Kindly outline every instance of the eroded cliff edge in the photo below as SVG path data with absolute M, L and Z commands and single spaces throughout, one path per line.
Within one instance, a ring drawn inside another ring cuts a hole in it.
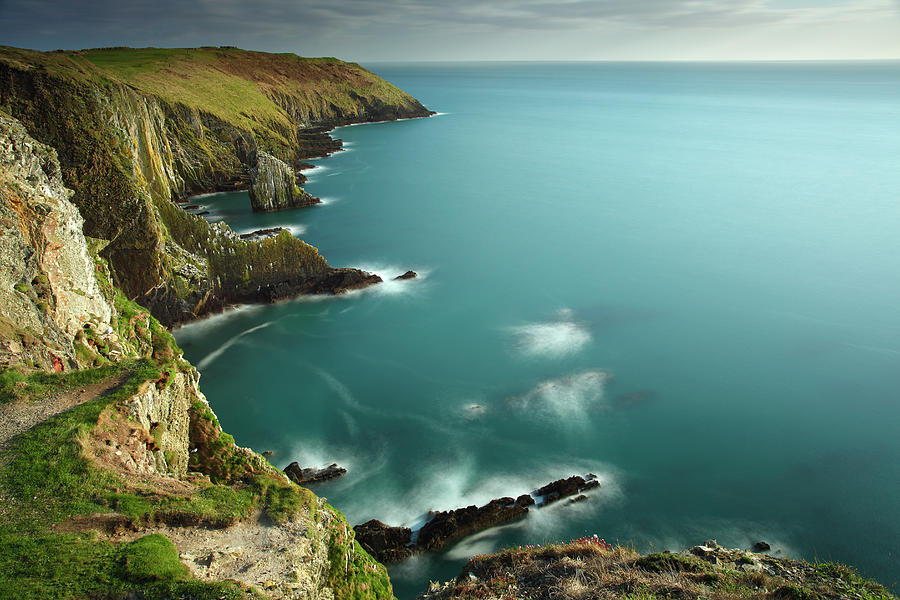
M 174 201 L 196 193 L 249 187 L 253 173 L 260 173 L 260 159 L 297 170 L 304 158 L 326 155 L 340 146 L 325 133 L 342 124 L 427 116 L 432 113 L 408 95 L 358 65 L 331 59 L 308 59 L 289 54 L 268 54 L 228 48 L 170 49 L 113 49 L 45 53 L 0 47 L 0 107 L 23 123 L 32 136 L 58 150 L 62 177 L 84 219 L 84 234 L 108 242 L 102 250 L 114 282 L 128 297 L 147 307 L 164 324 L 173 325 L 237 302 L 267 301 L 302 293 L 334 293 L 370 284 L 374 278 L 355 269 L 332 269 L 315 248 L 285 233 L 267 240 L 242 240 L 224 224 L 212 224 L 181 209 Z M 295 184 L 259 204 L 264 209 L 311 204 L 311 197 Z M 281 172 L 280 183 L 291 179 Z
M 0 337 L 0 596 L 25 599 L 70 598 L 220 598 L 390 599 L 393 592 L 385 570 L 361 548 L 344 516 L 310 491 L 294 484 L 258 454 L 238 446 L 222 429 L 199 387 L 199 373 L 185 360 L 171 335 L 146 309 L 128 299 L 111 283 L 107 261 L 99 253 L 105 242 L 81 234 L 81 218 L 63 181 L 55 150 L 31 138 L 21 123 L 0 113 Z

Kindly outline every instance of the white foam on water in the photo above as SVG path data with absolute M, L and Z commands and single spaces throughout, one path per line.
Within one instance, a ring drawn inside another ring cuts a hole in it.
M 574 313 L 569 309 L 563 309 L 557 312 L 559 320 L 550 322 L 528 324 L 511 328 L 512 333 L 516 338 L 516 347 L 525 355 L 531 357 L 540 357 L 561 358 L 578 352 L 593 339 L 586 327 L 574 320 Z
M 491 554 L 498 550 L 500 546 L 500 536 L 503 530 L 515 527 L 516 524 L 502 526 L 493 528 L 486 531 L 463 539 L 446 551 L 443 556 L 447 559 L 457 561 L 466 561 L 479 554 Z
M 323 206 L 331 205 L 337 202 L 339 198 L 331 197 L 320 197 L 320 205 Z
M 301 235 L 307 232 L 308 229 L 307 226 L 299 224 L 294 224 L 286 227 L 294 237 Z
M 245 316 L 264 309 L 266 305 L 260 304 L 238 304 L 230 307 L 222 312 L 204 316 L 196 320 L 189 323 L 177 326 L 175 329 L 183 332 L 196 332 L 201 333 L 206 332 L 209 328 L 217 329 L 222 325 L 222 321 L 228 320 L 238 316 Z
M 590 370 L 560 378 L 543 381 L 523 395 L 509 400 L 512 405 L 526 411 L 539 413 L 569 422 L 583 420 L 591 410 L 605 405 L 604 393 L 606 381 L 611 377 L 608 372 L 600 370 Z
M 215 350 L 197 362 L 196 366 L 198 370 L 202 370 L 208 366 L 242 338 L 256 331 L 270 326 L 273 322 L 269 321 L 246 330 L 232 337 Z
M 356 268 L 375 274 L 382 278 L 382 283 L 357 290 L 352 290 L 349 294 L 358 294 L 365 293 L 385 296 L 408 295 L 418 290 L 431 273 L 431 269 L 415 268 L 406 268 L 394 265 L 368 264 L 362 264 Z M 417 277 L 405 280 L 396 280 L 394 279 L 409 270 L 417 272 Z
M 323 379 L 328 386 L 340 399 L 344 404 L 350 408 L 363 413 L 378 413 L 373 408 L 363 405 L 356 400 L 349 388 L 335 377 L 323 369 L 316 367 L 312 367 L 313 371 Z
M 344 448 L 329 446 L 305 441 L 294 444 L 284 458 L 284 462 L 281 466 L 282 469 L 295 460 L 303 468 L 322 469 L 334 463 L 348 470 L 346 477 L 351 473 L 358 462 L 355 456 Z
M 323 172 L 330 170 L 330 167 L 322 165 L 315 165 L 313 168 L 302 171 L 302 175 L 303 174 L 308 178 L 313 175 L 317 175 Z

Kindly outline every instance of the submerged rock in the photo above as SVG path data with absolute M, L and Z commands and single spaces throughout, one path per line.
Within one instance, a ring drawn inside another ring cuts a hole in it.
M 258 212 L 279 210 L 313 205 L 322 202 L 317 198 L 311 195 L 297 185 L 296 177 L 293 170 L 287 163 L 264 151 L 258 151 L 256 158 L 256 164 L 250 171 L 251 183 L 249 189 L 249 194 L 253 210 Z
M 322 469 L 306 468 L 301 468 L 298 462 L 296 461 L 289 464 L 284 470 L 285 474 L 294 482 L 301 485 L 320 482 L 336 478 L 346 474 L 347 470 L 334 463 Z

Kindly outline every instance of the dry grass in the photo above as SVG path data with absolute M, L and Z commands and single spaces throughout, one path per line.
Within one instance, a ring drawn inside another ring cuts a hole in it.
M 582 541 L 539 548 L 520 548 L 506 550 L 493 555 L 474 557 L 455 580 L 443 585 L 434 584 L 422 600 L 509 600 L 514 599 L 545 600 L 700 600 L 818 600 L 853 598 L 860 600 L 896 600 L 884 587 L 863 579 L 845 567 L 823 566 L 716 547 L 712 555 L 702 558 L 688 554 L 660 553 L 642 556 L 632 548 L 588 543 Z

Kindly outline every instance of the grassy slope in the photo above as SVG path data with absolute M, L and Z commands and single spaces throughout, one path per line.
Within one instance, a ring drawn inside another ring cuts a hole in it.
M 0 46 L 0 60 L 45 69 L 53 75 L 78 81 L 98 83 L 112 81 L 126 84 L 144 93 L 156 96 L 172 104 L 181 104 L 210 114 L 265 138 L 271 136 L 273 130 L 291 130 L 291 117 L 273 99 L 273 95 L 282 94 L 299 98 L 313 121 L 328 121 L 340 113 L 352 115 L 358 111 L 358 98 L 378 98 L 383 102 L 401 107 L 415 107 L 418 103 L 412 97 L 355 63 L 348 63 L 332 58 L 306 58 L 291 54 L 274 54 L 227 48 L 162 49 L 158 48 L 119 48 L 45 53 Z

